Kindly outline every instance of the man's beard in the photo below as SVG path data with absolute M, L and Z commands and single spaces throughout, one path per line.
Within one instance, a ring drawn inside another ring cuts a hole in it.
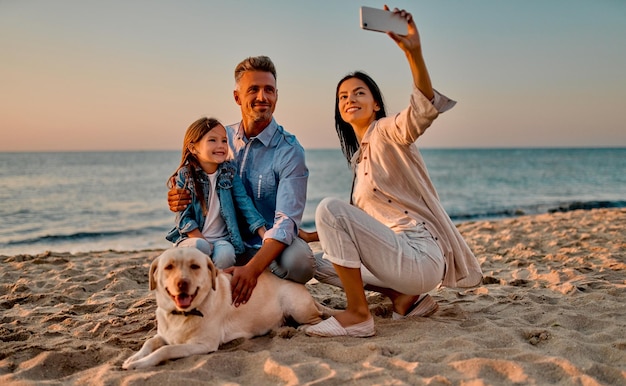
M 254 122 L 261 122 L 266 121 L 271 119 L 272 115 L 272 111 L 268 108 L 267 110 L 263 112 L 253 111 L 254 112 L 253 119 Z

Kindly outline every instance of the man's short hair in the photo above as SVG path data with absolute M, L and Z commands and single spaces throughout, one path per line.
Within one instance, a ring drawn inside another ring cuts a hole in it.
M 269 72 L 277 79 L 276 69 L 273 63 L 269 57 L 265 56 L 257 56 L 253 57 L 249 57 L 240 62 L 236 67 L 234 72 L 236 84 L 242 76 L 244 72 L 251 71 L 256 71 Z

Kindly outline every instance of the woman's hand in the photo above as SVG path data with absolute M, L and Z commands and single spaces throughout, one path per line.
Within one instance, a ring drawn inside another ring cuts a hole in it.
M 398 45 L 402 50 L 406 52 L 410 52 L 414 50 L 421 50 L 421 43 L 419 33 L 417 29 L 416 25 L 411 14 L 404 10 L 399 10 L 398 8 L 394 8 L 392 12 L 397 15 L 406 20 L 408 27 L 408 31 L 407 35 L 399 35 L 393 32 L 387 32 L 387 35 L 391 37 Z M 389 7 L 386 4 L 384 7 L 385 10 L 390 11 Z

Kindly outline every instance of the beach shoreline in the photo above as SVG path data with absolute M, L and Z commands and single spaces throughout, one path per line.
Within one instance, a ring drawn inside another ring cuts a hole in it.
M 193 383 L 256 385 L 431 384 L 626 384 L 626 214 L 626 208 L 568 211 L 487 221 L 467 221 L 457 225 L 481 263 L 484 275 L 483 285 L 469 289 L 440 288 L 430 292 L 441 307 L 433 317 L 392 321 L 389 300 L 375 293 L 368 293 L 370 308 L 375 317 L 377 335 L 371 338 L 312 338 L 291 327 L 283 327 L 264 336 L 225 344 L 215 353 L 174 360 L 148 370 L 123 371 L 120 364 L 156 332 L 154 295 L 148 291 L 148 268 L 160 250 L 65 253 L 49 252 L 36 255 L 0 256 L 0 311 L 0 383 L 21 385 L 58 384 L 136 385 L 161 383 L 186 385 Z M 336 309 L 346 305 L 342 290 L 312 280 L 306 285 L 317 300 Z

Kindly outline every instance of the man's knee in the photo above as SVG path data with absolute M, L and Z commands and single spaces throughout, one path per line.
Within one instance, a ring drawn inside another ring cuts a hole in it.
M 316 270 L 314 276 L 316 280 L 322 283 L 328 284 L 339 287 L 344 288 L 332 264 L 329 260 L 323 258 L 323 252 L 315 253 L 316 266 Z
M 315 258 L 307 243 L 298 238 L 282 253 L 280 260 L 280 265 L 286 272 L 286 276 L 283 278 L 302 283 L 306 283 L 312 278 L 315 272 Z

